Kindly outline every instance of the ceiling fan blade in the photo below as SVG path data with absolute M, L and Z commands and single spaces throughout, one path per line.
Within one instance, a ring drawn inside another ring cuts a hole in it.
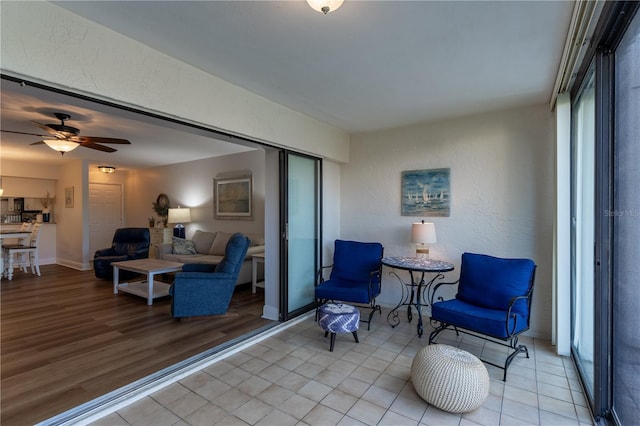
M 83 136 L 72 136 L 67 139 L 69 140 L 81 143 L 98 143 L 121 144 L 131 144 L 129 140 L 123 139 L 103 137 Z
M 29 144 L 32 145 L 44 144 L 45 142 L 41 140 L 42 141 L 39 141 Z
M 93 142 L 80 142 L 80 145 L 84 147 L 100 151 L 109 153 L 116 152 L 117 150 L 113 148 L 95 143 Z
M 44 135 L 32 133 L 23 132 L 7 130 L 2 129 L 1 132 L 26 135 L 44 137 L 50 137 L 50 135 Z
M 53 135 L 58 135 L 58 132 L 55 130 L 46 125 L 33 121 L 31 121 L 32 123 L 49 133 L 50 134 L 46 136 Z

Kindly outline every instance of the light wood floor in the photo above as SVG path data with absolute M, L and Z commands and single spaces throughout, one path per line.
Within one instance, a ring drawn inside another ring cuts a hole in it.
M 264 294 L 260 288 L 254 296 L 249 286 L 237 287 L 229 312 L 230 316 L 175 320 L 170 315 L 169 298 L 155 300 L 153 306 L 146 306 L 146 299 L 126 294 L 113 295 L 112 282 L 96 279 L 92 271 L 82 272 L 56 265 L 41 266 L 42 277 L 17 271 L 12 282 L 5 279 L 0 282 L 1 334 L 0 362 L 1 388 L 1 409 L 0 422 L 3 426 L 33 424 L 51 417 L 199 353 L 250 332 L 271 322 L 261 318 Z

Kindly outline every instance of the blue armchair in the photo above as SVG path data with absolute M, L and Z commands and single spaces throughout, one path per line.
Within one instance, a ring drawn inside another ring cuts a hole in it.
M 531 259 L 504 259 L 481 254 L 463 253 L 462 258 L 461 271 L 458 283 L 458 289 L 455 299 L 433 302 L 431 320 L 441 323 L 430 335 L 429 344 L 433 343 L 436 337 L 446 329 L 473 335 L 511 348 L 503 366 L 482 360 L 486 363 L 504 370 L 503 381 L 506 381 L 508 367 L 517 354 L 524 352 L 529 359 L 527 346 L 518 343 L 518 335 L 529 329 L 530 321 L 531 303 L 536 266 Z M 442 284 L 456 284 L 454 283 L 441 283 L 434 287 L 434 294 Z
M 317 285 L 315 291 L 315 297 L 318 302 L 318 306 L 327 301 L 337 301 L 368 305 L 371 311 L 366 321 L 369 329 L 373 315 L 377 310 L 381 315 L 381 309 L 375 300 L 381 291 L 381 278 L 383 247 L 380 243 L 372 242 L 363 242 L 336 240 L 334 246 L 333 264 L 322 268 L 318 272 Z M 329 279 L 325 281 L 323 275 L 323 270 L 331 267 L 331 273 Z
M 177 273 L 169 292 L 172 297 L 171 306 L 171 313 L 174 318 L 226 314 L 235 288 L 235 284 L 250 243 L 249 239 L 240 233 L 236 233 L 229 240 L 225 249 L 225 255 L 218 265 L 208 264 L 185 264 L 181 271 Z
M 112 280 L 113 278 L 113 262 L 148 258 L 149 254 L 150 240 L 150 232 L 148 228 L 120 228 L 115 231 L 111 247 L 97 250 L 94 255 L 93 262 L 95 277 Z M 120 280 L 126 280 L 140 275 L 130 271 L 120 270 Z

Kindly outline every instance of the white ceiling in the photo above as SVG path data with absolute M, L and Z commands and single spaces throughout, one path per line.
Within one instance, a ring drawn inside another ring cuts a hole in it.
M 60 1 L 58 5 L 248 90 L 351 133 L 374 131 L 423 121 L 527 104 L 549 102 L 571 17 L 574 1 L 346 1 L 340 9 L 325 16 L 313 10 L 301 1 L 182 1 L 134 2 L 122 1 Z M 88 121 L 67 123 L 80 127 L 83 135 L 121 137 L 137 141 L 147 129 L 119 117 L 115 125 L 109 116 L 92 112 L 89 106 L 77 112 L 90 117 Z M 162 145 L 164 131 L 154 134 L 150 129 L 148 140 L 136 144 L 149 150 L 147 143 Z M 2 127 L 14 130 L 17 123 L 5 118 L 5 88 L 2 84 Z M 26 107 L 36 110 L 54 108 L 33 98 Z M 35 111 L 28 120 L 45 121 Z M 41 145 L 30 149 L 47 149 Z

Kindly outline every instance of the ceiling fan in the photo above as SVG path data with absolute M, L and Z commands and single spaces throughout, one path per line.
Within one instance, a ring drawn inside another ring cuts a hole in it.
M 49 138 L 31 144 L 31 145 L 46 144 L 63 155 L 79 146 L 83 146 L 92 149 L 110 153 L 118 150 L 101 144 L 130 144 L 130 141 L 123 139 L 88 136 L 79 136 L 80 129 L 66 125 L 64 120 L 69 120 L 71 116 L 65 113 L 54 113 L 55 117 L 60 120 L 60 124 L 43 124 L 33 121 L 34 124 L 48 133 L 47 135 L 7 130 L 0 130 L 3 132 L 28 135 Z

